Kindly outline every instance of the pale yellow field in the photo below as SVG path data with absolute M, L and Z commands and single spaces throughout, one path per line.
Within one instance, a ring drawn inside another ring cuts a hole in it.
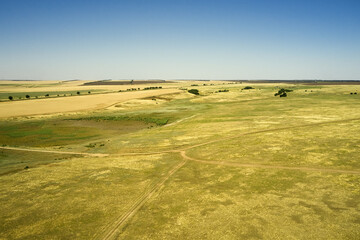
M 90 89 L 112 91 L 125 90 L 131 88 L 143 88 L 151 86 L 162 86 L 162 88 L 169 88 L 190 87 L 195 84 L 200 86 L 204 84 L 210 84 L 219 85 L 229 83 L 225 81 L 166 81 L 166 83 L 148 83 L 144 84 L 124 85 L 82 85 L 88 82 L 92 82 L 95 80 L 82 80 L 80 81 L 1 81 L 1 85 L 0 92 L 33 92 L 34 90 L 39 91 L 75 91 L 79 90 L 80 91 Z
M 154 90 L 130 92 L 125 92 L 102 94 L 89 95 L 57 98 L 42 99 L 7 102 L 0 103 L 0 118 L 17 117 L 22 116 L 37 115 L 50 114 L 62 112 L 66 112 L 102 109 L 118 103 L 133 99 L 143 98 L 153 96 L 181 92 L 181 90 L 175 89 L 163 89 L 159 90 Z

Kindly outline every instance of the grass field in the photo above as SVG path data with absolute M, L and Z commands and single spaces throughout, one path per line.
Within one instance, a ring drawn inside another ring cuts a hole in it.
M 358 91 L 354 85 L 310 85 L 279 83 L 246 83 L 213 82 L 174 82 L 174 88 L 133 93 L 124 98 L 106 94 L 106 104 L 102 108 L 96 107 L 105 100 L 91 96 L 92 105 L 80 111 L 76 107 L 65 113 L 59 102 L 46 102 L 50 108 L 58 105 L 59 110 L 44 117 L 43 112 L 26 115 L 9 109 L 8 103 L 0 103 L 0 109 L 16 115 L 2 115 L 0 122 L 0 203 L 3 207 L 0 216 L 0 239 L 360 239 L 360 106 L 360 95 L 349 94 Z M 287 97 L 273 96 L 281 88 L 291 89 Z M 180 89 L 199 89 L 200 95 L 196 96 Z M 243 89 L 248 85 L 255 89 Z

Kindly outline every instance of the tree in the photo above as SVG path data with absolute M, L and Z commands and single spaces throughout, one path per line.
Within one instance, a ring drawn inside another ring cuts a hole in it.
M 77 94 L 80 95 L 80 92 L 78 90 Z
M 49 94 L 46 94 L 45 97 L 49 97 Z
M 26 98 L 29 99 L 31 97 L 28 95 L 26 95 Z
M 187 91 L 192 94 L 199 95 L 199 91 L 196 89 L 191 89 Z
M 293 90 L 281 88 L 278 92 L 274 94 L 274 96 L 278 96 L 279 95 L 281 97 L 287 97 L 287 92 L 292 92 Z
M 88 94 L 91 94 L 90 90 L 89 92 L 88 90 Z
M 13 100 L 13 97 L 11 96 L 7 97 L 10 99 L 8 100 Z
M 254 88 L 250 86 L 247 86 L 245 87 L 241 90 L 245 90 L 254 89 Z

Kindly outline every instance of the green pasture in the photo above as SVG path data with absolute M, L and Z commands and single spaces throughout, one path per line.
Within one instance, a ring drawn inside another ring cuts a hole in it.
M 106 156 L 78 156 L 67 154 L 43 152 L 30 152 L 0 149 L 0 203 L 3 207 L 0 216 L 0 239 L 107 239 L 162 239 L 360 239 L 360 95 L 349 95 L 358 87 L 349 85 L 319 86 L 280 84 L 247 84 L 204 85 L 192 86 L 201 92 L 198 96 L 185 91 L 181 94 L 133 100 L 106 110 L 32 119 L 19 118 L 0 121 L 0 146 L 41 149 L 57 151 L 110 154 Z M 292 89 L 284 98 L 273 96 L 281 88 Z M 175 167 L 185 160 L 181 154 L 188 156 L 186 164 Z M 245 90 L 245 85 L 255 88 Z M 143 202 L 141 196 L 148 196 Z M 225 89 L 229 92 L 218 92 Z M 120 221 L 125 216 L 126 221 Z

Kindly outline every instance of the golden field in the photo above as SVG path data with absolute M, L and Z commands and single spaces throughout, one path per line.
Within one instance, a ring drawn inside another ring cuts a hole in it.
M 139 85 L 83 86 L 81 81 L 63 82 L 3 82 L 4 101 L 0 102 L 0 202 L 3 207 L 0 216 L 0 239 L 360 239 L 360 136 L 360 94 L 349 94 L 357 92 L 357 85 L 314 85 L 283 83 L 255 83 L 223 81 L 180 81 Z M 30 99 L 6 100 L 6 94 L 31 95 Z M 33 92 L 39 93 L 54 92 L 53 96 L 33 99 Z M 281 88 L 292 90 L 285 97 L 273 96 Z M 200 95 L 189 94 L 188 89 L 199 89 Z M 152 86 L 162 86 L 161 90 L 142 90 Z M 81 91 L 79 95 L 62 96 L 72 91 Z M 140 88 L 140 90 L 125 91 L 130 88 Z

